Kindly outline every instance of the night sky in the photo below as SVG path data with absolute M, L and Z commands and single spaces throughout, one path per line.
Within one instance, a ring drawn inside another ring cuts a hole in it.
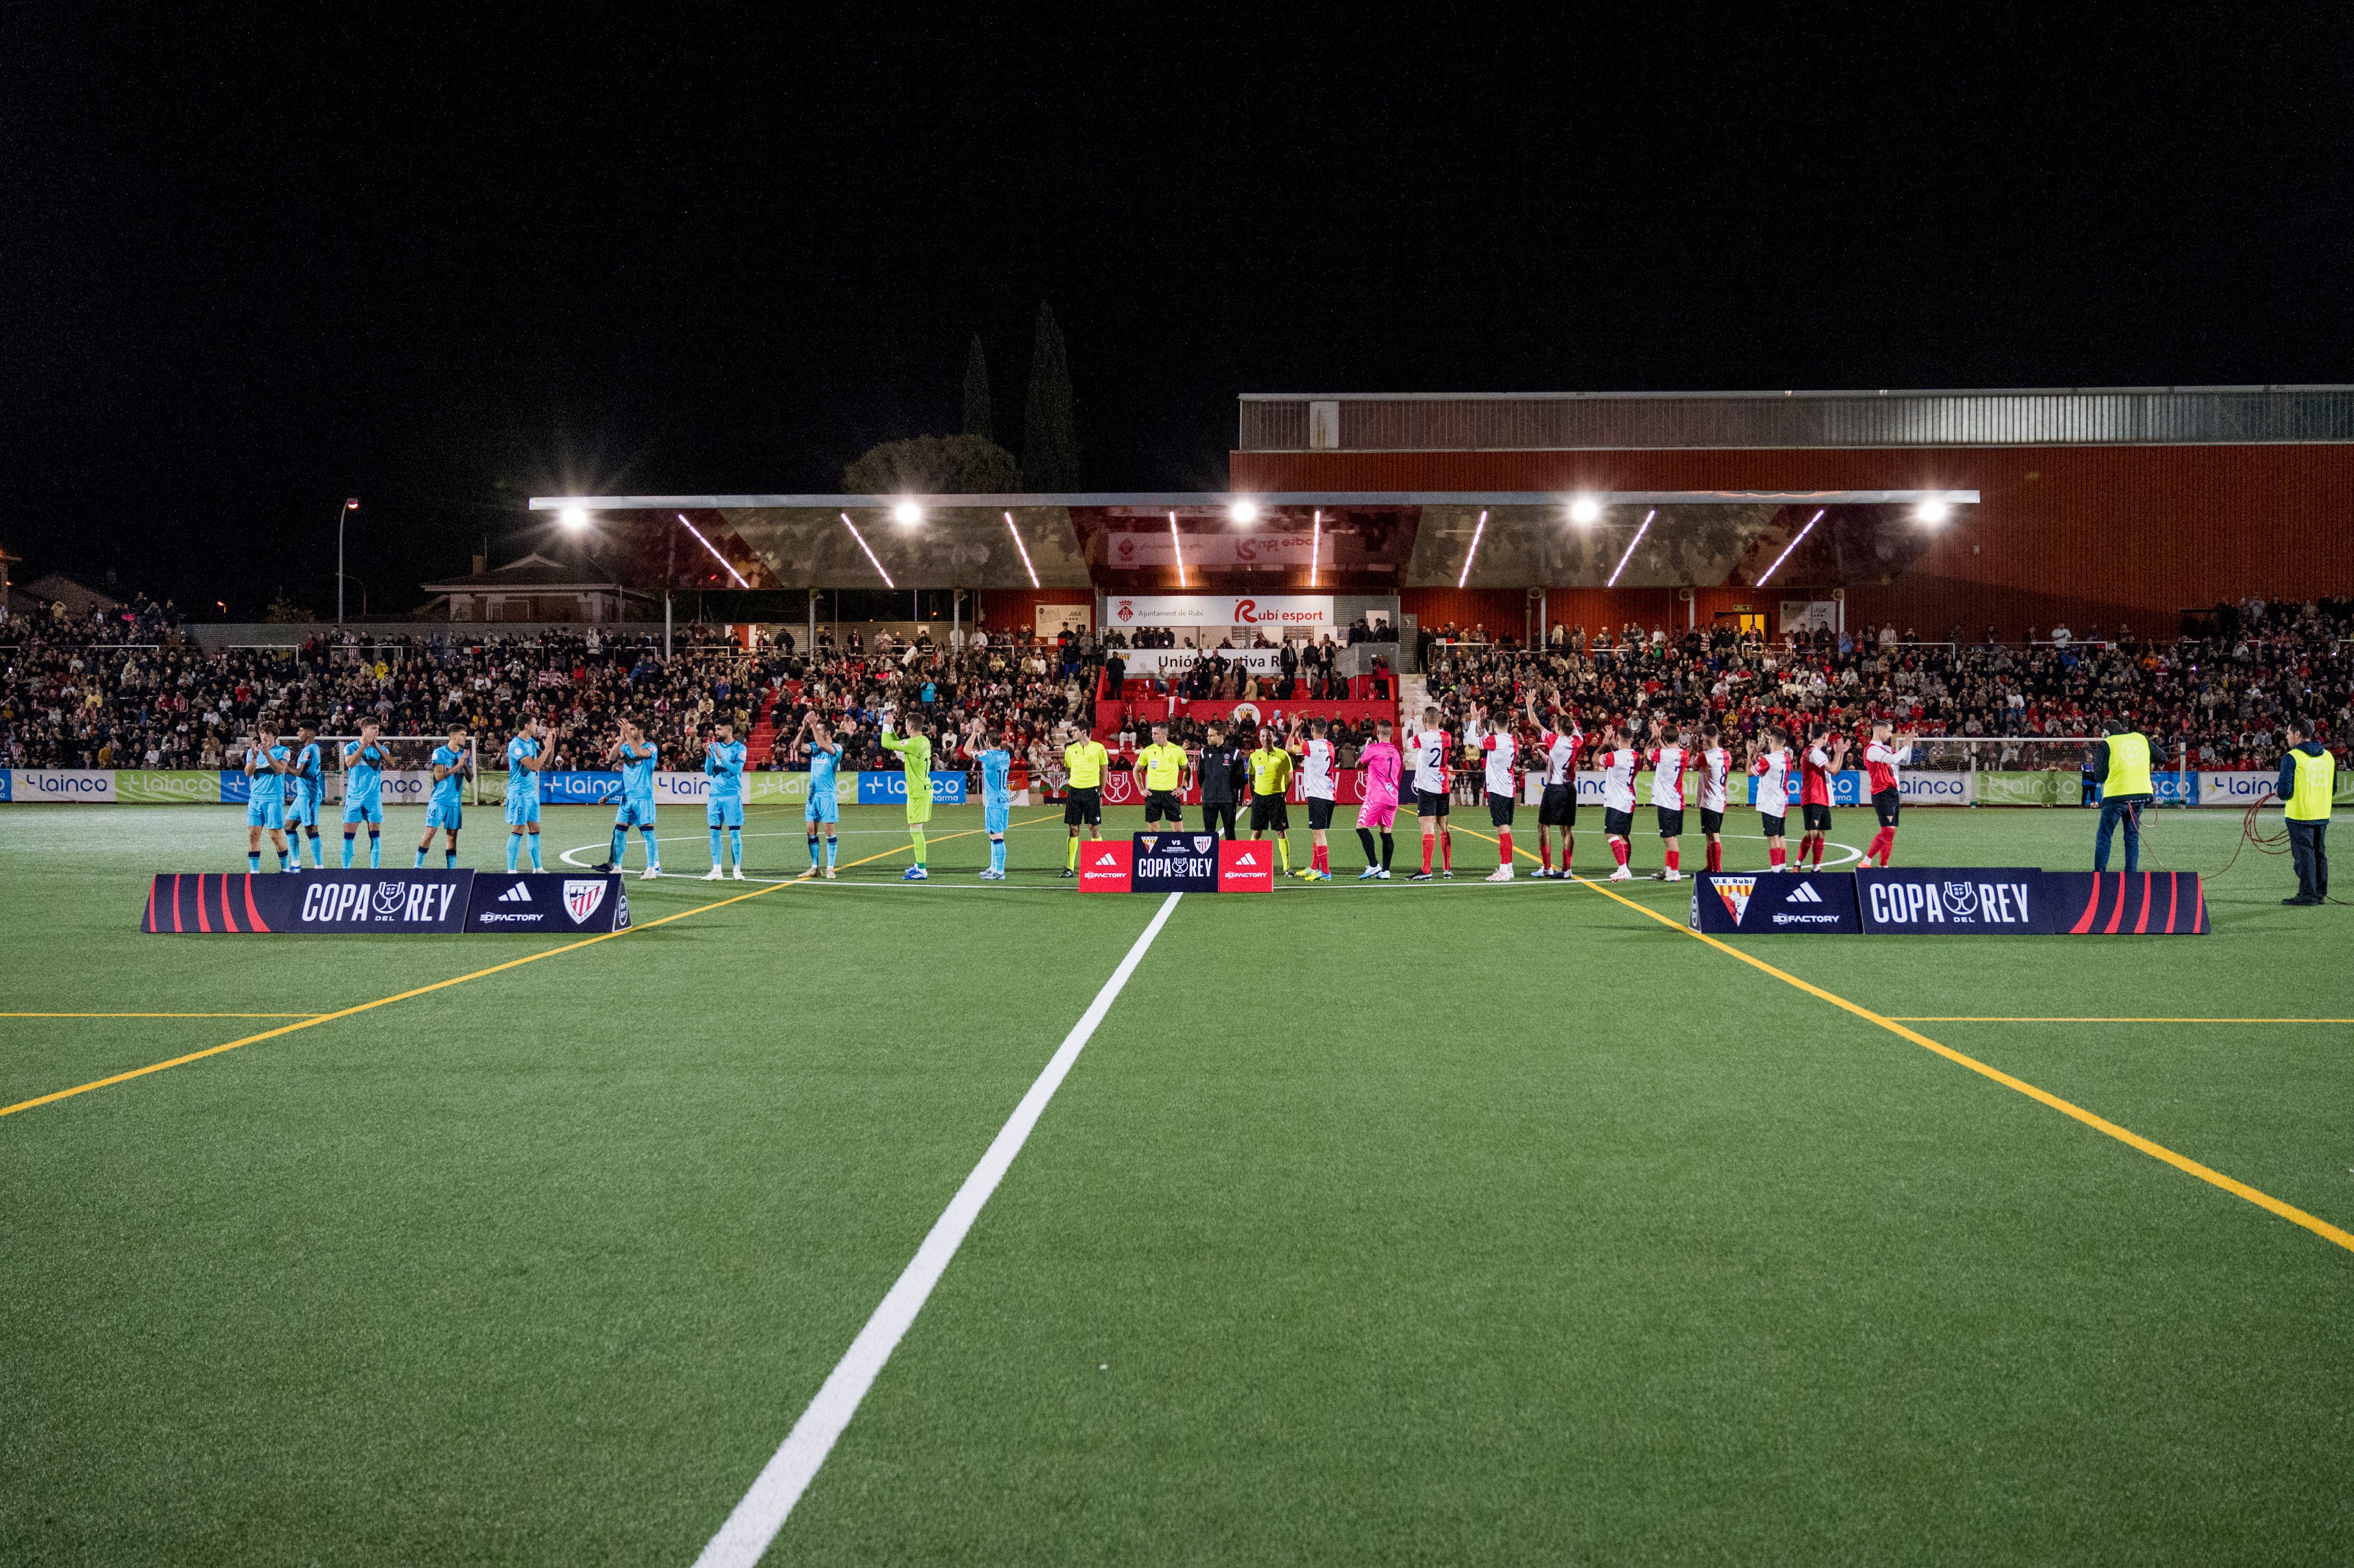
M 1015 450 L 1034 313 L 1050 300 L 1067 334 L 1090 489 L 1222 489 L 1238 392 L 1850 387 L 2354 381 L 2348 6 L 1755 7 L 1731 19 L 1634 5 L 1608 22 L 1566 8 L 1482 34 L 1454 6 L 1407 30 L 1328 5 L 1293 28 L 1175 7 L 961 7 L 939 23 L 886 5 L 828 22 L 809 5 L 500 13 L 304 8 L 295 25 L 228 10 L 0 5 L 0 541 L 33 572 L 64 567 L 254 616 L 278 590 L 332 613 L 335 507 L 361 496 L 351 560 L 376 611 L 412 609 L 420 577 L 463 568 L 487 532 L 504 560 L 536 538 L 532 493 L 832 491 L 843 462 L 877 440 L 956 430 L 967 339 L 985 340 L 1002 440 Z

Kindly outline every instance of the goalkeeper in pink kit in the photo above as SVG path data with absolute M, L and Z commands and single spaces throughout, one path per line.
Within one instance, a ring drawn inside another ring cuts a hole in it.
M 1358 761 L 1363 772 L 1364 799 L 1358 814 L 1357 830 L 1367 863 L 1358 880 L 1389 880 L 1394 841 L 1392 830 L 1399 805 L 1404 758 L 1392 738 L 1393 726 L 1389 720 L 1376 721 L 1376 738 L 1365 747 Z M 1375 829 L 1380 832 L 1379 853 L 1376 859 Z

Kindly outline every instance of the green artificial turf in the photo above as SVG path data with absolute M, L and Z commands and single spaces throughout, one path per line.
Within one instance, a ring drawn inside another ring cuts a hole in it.
M 1455 883 L 1357 885 L 1354 833 L 1334 834 L 1335 884 L 1183 900 L 1144 959 L 770 1554 L 792 1563 L 2338 1562 L 2354 1552 L 2354 1254 L 1581 885 L 1477 883 L 1495 863 L 1476 819 L 1457 834 Z M 631 882 L 635 933 L 0 1119 L 0 1561 L 10 1563 L 690 1563 L 778 1444 L 1160 900 L 1077 895 L 1063 882 L 1060 822 L 1017 809 L 1011 883 L 982 885 L 978 810 L 940 810 L 928 886 L 900 885 L 896 812 L 846 810 L 843 881 L 813 887 Z M 561 945 L 551 938 L 160 938 L 135 930 L 150 872 L 242 867 L 241 818 L 207 807 L 0 807 L 0 1011 L 326 1012 Z M 2347 910 L 2284 910 L 2285 863 L 2247 852 L 2211 887 L 2209 938 L 1738 938 L 1741 950 L 1888 1016 L 2354 1017 Z M 2354 1025 L 1934 1023 L 1908 1026 L 2314 1213 L 2354 1228 Z M 292 1022 L 0 1019 L 0 1105 Z M 2089 813 L 1919 810 L 1906 815 L 1900 863 L 2088 865 Z M 2152 823 L 2153 859 L 2213 873 L 2233 859 L 2238 813 L 2169 813 Z M 754 810 L 747 842 L 757 875 L 806 864 L 797 812 Z M 551 809 L 549 848 L 599 859 L 610 811 Z M 701 873 L 700 821 L 666 812 L 665 869 Z M 1681 920 L 1689 890 L 1641 881 L 1616 891 Z M 395 811 L 387 862 L 405 865 L 422 813 Z M 476 864 L 503 864 L 496 828 L 465 840 Z M 1861 845 L 1869 817 L 1842 810 L 1833 841 Z M 1609 864 L 1589 830 L 1579 869 Z

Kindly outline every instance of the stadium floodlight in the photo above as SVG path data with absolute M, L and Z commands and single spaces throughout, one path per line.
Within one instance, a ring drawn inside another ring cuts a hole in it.
M 1484 508 L 1479 514 L 1472 540 L 1469 548 L 1461 573 L 1458 577 L 1458 590 L 1466 585 L 1470 568 L 1484 533 L 1484 527 L 1490 514 Z
M 1247 524 L 1257 521 L 1259 513 L 1256 503 L 1246 499 L 1239 499 L 1231 503 L 1229 510 L 1230 519 L 1238 524 Z
M 563 508 L 559 514 L 559 522 L 567 531 L 578 532 L 587 527 L 590 520 L 587 508 L 578 505 L 569 505 Z
M 1600 519 L 1602 508 L 1598 501 L 1591 495 L 1581 495 L 1573 499 L 1567 511 L 1571 521 L 1581 525 L 1589 525 Z
M 1019 533 L 1009 509 L 1003 514 L 1027 574 L 1034 589 L 1042 586 L 1026 550 L 1026 546 Z
M 1950 505 L 1943 499 L 1933 497 L 1923 501 L 1916 506 L 1914 514 L 1917 520 L 1925 524 L 1938 524 L 1947 520 L 1951 511 Z
M 1606 583 L 1605 588 L 1614 588 L 1620 576 L 1645 535 L 1656 514 L 1656 507 L 1648 513 L 1643 522 Z
M 1776 559 L 1758 579 L 1756 586 L 1763 588 L 1826 513 L 1822 509 L 1819 509 Z
M 845 511 L 839 514 L 851 534 L 885 584 L 887 588 L 896 587 Z
M 892 514 L 895 522 L 903 526 L 912 526 L 921 522 L 924 515 L 922 506 L 914 501 L 903 499 L 895 505 Z
M 675 514 L 692 535 L 717 560 L 741 588 L 748 588 L 752 586 L 725 556 L 682 514 Z
M 1172 546 L 1181 588 L 1187 587 L 1177 515 L 1172 509 L 1168 514 Z

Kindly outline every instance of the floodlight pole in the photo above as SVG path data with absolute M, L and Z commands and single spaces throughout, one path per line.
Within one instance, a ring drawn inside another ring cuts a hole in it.
M 358 503 L 355 498 L 347 498 L 339 508 L 337 517 L 338 548 L 337 577 L 337 625 L 345 623 L 345 524 L 350 512 L 356 509 Z

